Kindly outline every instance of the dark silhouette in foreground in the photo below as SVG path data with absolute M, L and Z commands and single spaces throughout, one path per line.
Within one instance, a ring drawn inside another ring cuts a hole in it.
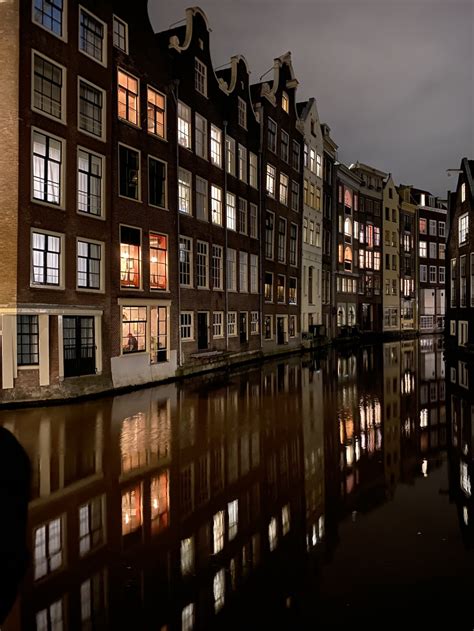
M 14 603 L 17 595 L 19 585 L 29 563 L 29 556 L 26 544 L 26 532 L 31 469 L 28 455 L 10 431 L 0 426 L 0 505 L 2 509 L 2 518 L 0 522 L 0 624 L 4 622 Z

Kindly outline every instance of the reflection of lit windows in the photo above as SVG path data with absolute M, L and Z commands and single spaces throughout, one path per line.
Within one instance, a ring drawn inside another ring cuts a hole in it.
M 356 438 L 355 441 L 355 459 L 357 462 L 360 458 L 360 443 L 358 438 Z
M 428 475 L 428 462 L 425 458 L 422 462 L 422 473 L 424 477 L 427 477 Z
M 169 523 L 169 484 L 168 471 L 165 472 L 151 480 L 150 491 L 151 513 L 151 528 L 153 533 L 158 532 L 167 527 Z
M 462 462 L 460 464 L 460 481 L 461 489 L 463 490 L 467 497 L 471 497 L 471 485 L 470 476 L 468 472 L 468 467 L 466 463 Z
M 192 573 L 194 569 L 194 541 L 193 537 L 192 537 L 181 540 L 181 571 L 182 575 L 186 575 Z
M 102 503 L 102 497 L 97 497 L 79 508 L 79 548 L 81 556 L 102 543 L 103 539 Z
M 36 612 L 36 629 L 39 631 L 46 631 L 52 629 L 63 629 L 63 608 L 62 599 L 51 604 L 46 609 Z
M 183 608 L 182 613 L 182 620 L 181 631 L 192 631 L 194 627 L 194 605 L 195 604 L 191 603 Z
M 318 524 L 319 538 L 322 538 L 324 535 L 324 526 L 325 528 L 324 521 L 324 516 L 321 515 L 318 520 Z
M 238 499 L 228 503 L 228 537 L 230 541 L 236 536 L 238 528 Z
M 35 581 L 60 568 L 63 562 L 62 547 L 62 522 L 61 518 L 57 518 L 37 528 L 34 533 L 34 575 Z
M 142 495 L 141 484 L 127 491 L 122 494 L 122 535 L 130 534 L 138 529 L 142 526 Z
M 220 511 L 214 515 L 213 520 L 213 550 L 214 554 L 218 553 L 219 551 L 223 549 L 224 543 L 224 511 Z
M 104 577 L 102 573 L 97 573 L 82 583 L 80 588 L 81 604 L 81 620 L 83 629 L 90 628 L 100 628 L 103 624 L 101 617 L 104 611 Z M 51 625 L 50 629 L 62 629 L 62 626 L 56 627 Z
M 215 575 L 213 583 L 213 590 L 215 611 L 218 612 L 222 608 L 224 604 L 225 588 L 225 573 L 223 569 Z
M 289 505 L 285 505 L 282 509 L 282 531 L 284 537 L 289 531 L 290 529 L 290 507 Z
M 272 518 L 269 524 L 268 530 L 269 542 L 270 551 L 273 551 L 277 546 L 278 541 L 277 530 L 277 525 L 276 518 Z
M 465 505 L 463 508 L 463 520 L 465 525 L 467 526 L 468 524 L 469 519 L 468 518 L 468 509 Z
M 425 408 L 420 411 L 420 428 L 426 428 L 428 425 L 428 410 Z

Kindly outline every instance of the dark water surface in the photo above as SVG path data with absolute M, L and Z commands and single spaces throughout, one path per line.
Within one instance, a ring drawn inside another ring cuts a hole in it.
M 474 369 L 460 361 L 444 362 L 441 339 L 430 338 L 328 352 L 327 356 L 286 358 L 226 375 L 214 375 L 74 405 L 0 412 L 0 425 L 12 432 L 26 451 L 32 464 L 32 492 L 27 530 L 31 559 L 16 605 L 3 629 L 146 629 L 164 631 L 199 629 L 266 629 L 397 628 L 419 626 L 432 628 L 469 629 L 474 627 L 474 569 L 471 484 L 474 402 L 468 383 L 474 384 Z M 8 507 L 3 505 L 2 518 L 9 519 Z

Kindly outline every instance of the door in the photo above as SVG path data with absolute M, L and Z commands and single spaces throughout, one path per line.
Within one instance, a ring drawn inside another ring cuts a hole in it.
M 95 341 L 94 318 L 87 316 L 74 317 L 66 315 L 63 319 L 64 372 L 64 377 L 70 377 L 91 374 L 95 374 L 96 369 L 95 360 Z
M 245 312 L 240 312 L 240 326 L 239 324 L 240 332 L 240 343 L 242 344 L 246 343 L 248 339 L 247 336 L 247 313 Z
M 279 317 L 277 317 L 277 345 L 281 345 L 285 343 L 284 319 L 285 318 Z
M 198 338 L 198 350 L 204 350 L 208 348 L 208 313 L 198 312 L 197 316 Z

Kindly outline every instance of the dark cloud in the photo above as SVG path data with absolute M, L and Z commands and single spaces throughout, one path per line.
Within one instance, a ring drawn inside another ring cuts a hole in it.
M 393 173 L 396 181 L 415 185 L 443 196 L 455 182 L 446 176 L 446 168 L 457 168 L 463 156 L 474 157 L 474 0 L 287 0 L 208 0 L 200 5 L 207 15 L 212 29 L 211 42 L 214 67 L 222 65 L 234 54 L 243 54 L 249 63 L 254 82 L 271 67 L 273 58 L 291 49 L 301 99 L 316 96 L 321 119 L 329 124 L 340 149 L 340 159 L 348 163 L 359 160 Z M 183 17 L 187 3 L 180 0 L 166 3 L 149 0 L 150 19 L 156 30 L 164 30 Z

